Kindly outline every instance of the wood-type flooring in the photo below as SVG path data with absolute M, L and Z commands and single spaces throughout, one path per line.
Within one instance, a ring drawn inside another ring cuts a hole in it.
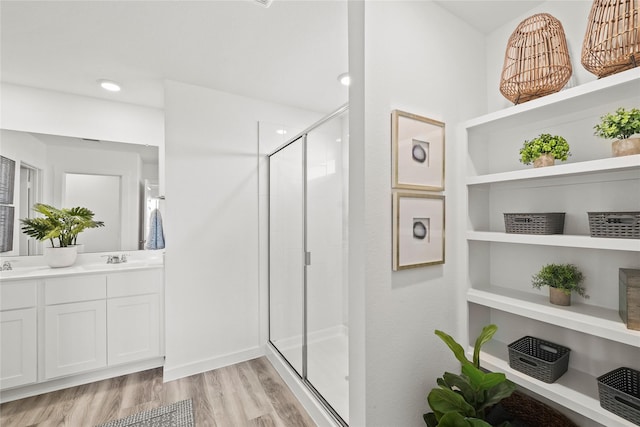
M 162 383 L 162 372 L 160 368 L 141 372 L 5 403 L 0 406 L 0 427 L 50 427 L 54 426 L 89 427 L 188 398 L 192 399 L 196 427 L 241 427 L 245 426 L 278 427 L 311 427 L 315 424 L 267 359 L 262 357 L 256 359 L 166 383 Z

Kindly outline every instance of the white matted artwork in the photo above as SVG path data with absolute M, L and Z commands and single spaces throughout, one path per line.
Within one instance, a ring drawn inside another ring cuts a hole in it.
M 410 193 L 395 193 L 393 197 L 393 271 L 444 263 L 445 237 L 445 197 L 441 195 Z
M 392 172 L 393 179 L 392 188 L 436 191 L 444 191 L 444 146 L 445 124 L 442 122 L 395 109 L 392 113 Z

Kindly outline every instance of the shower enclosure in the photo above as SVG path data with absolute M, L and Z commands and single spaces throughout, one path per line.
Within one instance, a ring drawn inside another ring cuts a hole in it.
M 348 425 L 348 325 L 347 321 L 348 183 L 348 108 L 344 106 L 287 142 L 269 155 L 269 341 L 308 387 L 340 423 Z

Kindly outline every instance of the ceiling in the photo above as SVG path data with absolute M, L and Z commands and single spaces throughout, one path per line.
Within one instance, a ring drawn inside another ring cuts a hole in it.
M 347 26 L 347 1 L 275 0 L 268 9 L 251 0 L 209 1 L 13 1 L 1 0 L 0 5 L 0 24 L 1 80 L 6 82 L 160 108 L 164 107 L 163 80 L 170 79 L 320 112 L 330 112 L 348 100 L 348 89 L 337 82 L 337 76 L 348 69 Z M 439 1 L 436 2 L 485 34 L 543 2 L 539 1 Z M 95 83 L 101 78 L 119 81 L 123 89 L 118 93 L 107 93 Z
M 535 7 L 546 2 L 538 0 L 463 0 L 434 0 L 441 6 L 470 25 L 484 34 L 488 34 L 495 29 L 526 13 Z
M 2 1 L 0 5 L 1 79 L 7 82 L 155 107 L 163 107 L 163 79 L 170 79 L 322 112 L 330 112 L 348 100 L 348 89 L 338 83 L 337 76 L 347 71 L 347 3 L 343 1 L 274 1 L 269 9 L 251 0 L 217 1 Z M 119 81 L 123 90 L 116 94 L 104 92 L 95 82 L 102 78 Z

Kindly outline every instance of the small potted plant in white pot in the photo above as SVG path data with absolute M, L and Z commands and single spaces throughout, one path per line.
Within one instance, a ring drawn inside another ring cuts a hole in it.
M 556 160 L 566 161 L 571 154 L 569 151 L 570 147 L 566 139 L 561 136 L 548 134 L 542 134 L 531 140 L 525 140 L 523 146 L 520 150 L 520 161 L 524 164 L 530 164 L 533 162 L 534 167 L 553 166 Z
M 41 217 L 21 219 L 22 231 L 29 236 L 41 241 L 50 240 L 51 246 L 44 248 L 44 257 L 48 265 L 52 267 L 64 267 L 72 265 L 75 261 L 77 256 L 77 249 L 76 242 L 78 234 L 88 228 L 95 228 L 104 226 L 104 222 L 93 220 L 94 214 L 91 210 L 81 207 L 59 209 L 49 205 L 38 203 L 34 205 L 33 210 L 41 214 Z
M 548 286 L 549 290 L 550 302 L 556 305 L 567 306 L 571 305 L 571 295 L 573 291 L 585 298 L 590 298 L 586 293 L 586 289 L 581 285 L 584 279 L 583 273 L 573 264 L 549 264 L 542 267 L 540 271 L 532 277 L 532 286 L 538 289 L 544 286 Z
M 612 144 L 612 155 L 616 157 L 636 154 L 640 154 L 640 136 L 632 137 L 635 135 L 640 135 L 640 109 L 634 108 L 627 110 L 621 107 L 617 109 L 614 113 L 608 113 L 601 117 L 601 122 L 594 126 L 595 135 L 605 139 L 617 139 Z

